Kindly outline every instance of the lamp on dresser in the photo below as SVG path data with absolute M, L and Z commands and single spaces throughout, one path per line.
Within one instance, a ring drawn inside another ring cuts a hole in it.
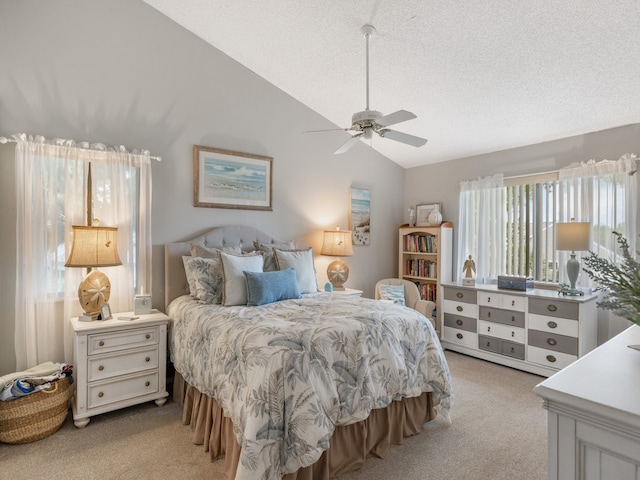
M 352 240 L 352 232 L 348 230 L 325 230 L 321 255 L 341 257 L 350 256 L 354 255 Z M 342 259 L 338 258 L 328 265 L 327 272 L 327 276 L 334 290 L 339 291 L 344 289 L 344 283 L 348 280 L 349 270 L 348 265 Z
M 556 249 L 563 251 L 571 251 L 570 257 L 567 263 L 567 273 L 570 283 L 569 287 L 561 285 L 560 292 L 564 295 L 584 295 L 583 291 L 576 288 L 576 282 L 580 272 L 580 263 L 576 258 L 576 251 L 584 251 L 589 249 L 591 244 L 591 224 L 588 222 L 577 222 L 573 221 L 566 223 L 556 223 Z
M 78 288 L 78 295 L 80 303 L 85 314 L 79 319 L 84 320 L 95 320 L 99 318 L 102 306 L 107 304 L 110 297 L 111 284 L 106 274 L 96 268 L 122 265 L 118 252 L 117 237 L 117 228 L 102 226 L 79 226 L 73 225 L 73 240 L 70 255 L 64 267 L 72 267 L 93 268 L 81 282 Z

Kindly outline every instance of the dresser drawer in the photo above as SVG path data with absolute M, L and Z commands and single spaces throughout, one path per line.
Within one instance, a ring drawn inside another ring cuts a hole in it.
M 475 318 L 471 318 L 449 313 L 444 313 L 444 323 L 446 327 L 455 328 L 472 332 L 477 332 L 477 321 Z
M 528 325 L 530 329 L 574 337 L 578 337 L 579 323 L 577 320 L 572 320 L 564 318 L 551 317 L 537 314 L 529 314 L 529 321 Z
M 515 342 L 524 343 L 524 328 L 521 328 L 480 320 L 478 322 L 478 333 L 513 341 Z
M 557 352 L 565 353 L 571 355 L 577 356 L 578 352 L 578 338 L 569 336 L 529 329 L 528 332 L 528 343 L 529 345 Z
M 458 302 L 470 303 L 475 304 L 477 301 L 477 292 L 474 290 L 470 290 L 451 287 L 444 287 L 444 300 L 452 300 Z
M 482 335 L 478 335 L 478 347 L 482 350 L 489 351 L 495 353 L 500 353 L 501 345 L 500 339 L 488 336 Z
M 88 381 L 92 381 L 146 370 L 158 368 L 158 345 L 135 351 L 126 351 L 103 356 L 93 356 L 88 358 Z
M 91 355 L 104 353 L 131 348 L 135 348 L 147 345 L 153 345 L 158 344 L 159 333 L 158 332 L 158 327 L 143 328 L 122 330 L 110 333 L 96 334 L 88 336 L 88 354 Z
M 461 302 L 450 300 L 444 300 L 444 313 L 448 313 L 467 317 L 472 318 L 477 318 L 477 305 L 468 303 Z
M 523 312 L 525 311 L 526 302 L 526 298 L 523 296 L 512 295 L 492 292 L 484 291 L 480 291 L 478 294 L 478 304 L 481 305 L 518 311 Z
M 524 328 L 525 322 L 525 316 L 524 312 L 505 310 L 492 307 L 480 306 L 479 309 L 479 319 L 500 323 L 516 327 Z
M 536 314 L 555 317 L 565 318 L 575 320 L 579 320 L 579 304 L 576 302 L 563 301 L 554 299 L 529 298 L 529 314 Z
M 478 337 L 477 333 L 473 332 L 464 331 L 459 329 L 446 327 L 444 330 L 444 339 L 449 342 L 465 346 L 472 348 L 477 348 Z
M 158 392 L 158 370 L 142 374 L 130 376 L 126 378 L 121 377 L 116 380 L 105 381 L 88 384 L 88 390 L 87 394 L 88 402 L 88 408 L 93 408 L 141 396 Z
M 500 353 L 504 355 L 522 360 L 524 360 L 525 356 L 525 345 L 522 343 L 517 343 L 505 340 L 502 340 Z
M 577 356 L 545 349 L 529 345 L 527 348 L 527 361 L 549 367 L 560 369 L 564 368 L 577 360 Z

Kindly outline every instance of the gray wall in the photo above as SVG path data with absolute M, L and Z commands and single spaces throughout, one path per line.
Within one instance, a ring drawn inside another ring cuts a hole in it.
M 349 137 L 345 132 L 302 134 L 305 130 L 335 128 L 331 123 L 143 3 L 138 1 L 58 0 L 54 2 L 3 0 L 0 4 L 0 136 L 20 132 L 148 149 L 155 155 L 161 155 L 164 161 L 153 164 L 153 306 L 163 308 L 163 243 L 188 239 L 215 225 L 234 224 L 253 225 L 283 239 L 291 239 L 320 253 L 323 228 L 348 227 L 348 193 L 351 185 L 372 190 L 372 245 L 355 248 L 355 256 L 347 259 L 351 271 L 348 286 L 365 290 L 365 296 L 372 296 L 376 279 L 396 275 L 397 226 L 403 222 L 403 169 L 361 143 L 345 155 L 335 156 L 331 153 Z M 273 157 L 273 212 L 198 208 L 192 207 L 192 148 L 194 144 L 228 149 Z M 14 370 L 15 224 L 14 145 L 0 145 L 0 310 L 0 375 Z M 326 268 L 332 257 L 316 257 L 319 284 L 326 282 Z
M 454 160 L 405 170 L 405 192 L 404 201 L 406 206 L 442 202 L 443 218 L 453 222 L 454 227 L 454 259 L 457 254 L 457 228 L 459 208 L 459 182 L 501 173 L 506 177 L 516 176 L 557 170 L 572 163 L 594 159 L 598 161 L 605 159 L 616 160 L 625 153 L 634 153 L 640 156 L 640 123 L 523 147 Z M 462 267 L 454 260 L 454 272 L 460 272 Z M 640 175 L 636 175 L 639 183 Z

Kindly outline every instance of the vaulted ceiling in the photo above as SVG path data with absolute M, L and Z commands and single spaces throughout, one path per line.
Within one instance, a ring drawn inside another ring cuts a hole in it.
M 427 144 L 418 148 L 374 136 L 370 146 L 405 168 L 501 150 L 640 122 L 640 2 L 636 0 L 479 0 L 475 1 L 413 0 L 143 0 L 156 9 L 329 120 L 338 128 L 350 127 L 352 114 L 365 109 L 365 41 L 359 29 L 366 24 L 372 24 L 378 32 L 370 40 L 370 108 L 387 114 L 403 108 L 417 114 L 417 118 L 389 127 L 395 130 L 429 139 Z M 300 135 L 325 135 L 327 150 L 332 152 L 349 139 L 349 132 L 338 131 Z

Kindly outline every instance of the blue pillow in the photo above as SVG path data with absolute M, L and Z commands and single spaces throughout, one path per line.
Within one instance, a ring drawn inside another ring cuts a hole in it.
M 244 271 L 247 283 L 247 306 L 256 306 L 271 303 L 282 300 L 302 298 L 298 286 L 296 274 L 294 267 L 285 270 L 264 272 L 256 272 Z

